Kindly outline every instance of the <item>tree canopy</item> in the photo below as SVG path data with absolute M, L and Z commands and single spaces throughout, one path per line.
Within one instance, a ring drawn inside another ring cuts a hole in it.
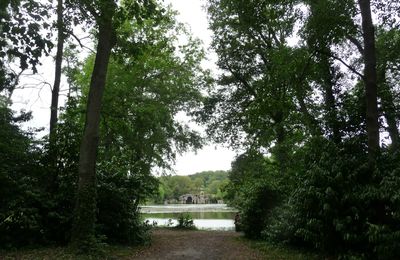
M 69 244 L 80 253 L 98 252 L 102 242 L 139 244 L 148 240 L 150 227 L 140 220 L 139 205 L 150 200 L 158 203 L 179 198 L 183 194 L 204 192 L 211 195 L 213 202 L 223 198 L 240 211 L 242 229 L 246 236 L 317 251 L 329 257 L 348 259 L 396 259 L 400 254 L 400 178 L 399 174 L 400 66 L 400 4 L 396 1 L 359 0 L 207 0 L 205 7 L 213 34 L 211 47 L 217 56 L 218 70 L 215 77 L 201 65 L 206 53 L 200 40 L 193 37 L 186 26 L 178 22 L 174 11 L 155 0 L 64 0 L 52 1 L 6 0 L 0 2 L 0 247 L 12 248 L 17 246 L 40 244 Z M 35 76 L 44 55 L 50 55 L 56 45 L 49 135 L 41 138 L 35 135 L 35 129 L 28 128 L 31 112 L 11 110 L 13 92 L 26 71 Z M 189 176 L 154 176 L 155 172 L 167 173 L 172 168 L 178 154 L 201 147 L 207 140 L 227 145 L 240 152 L 229 171 L 204 172 Z M 205 135 L 192 129 L 180 117 L 183 113 L 206 128 Z M 68 88 L 65 104 L 58 103 L 63 74 Z M 82 32 L 88 34 L 86 47 L 78 34 Z
M 96 51 L 82 60 L 76 57 L 81 50 L 79 45 L 66 43 L 62 58 L 68 61 L 63 70 L 67 76 L 69 87 L 66 105 L 61 108 L 51 149 L 56 152 L 56 157 L 47 157 L 49 147 L 47 138 L 39 140 L 21 130 L 15 122 L 29 119 L 29 113 L 16 117 L 8 108 L 8 104 L 4 103 L 4 133 L 1 137 L 2 154 L 16 157 L 4 166 L 2 188 L 6 194 L 1 209 L 1 243 L 4 247 L 32 243 L 70 242 L 80 252 L 89 253 L 96 249 L 101 236 L 109 242 L 128 243 L 139 243 L 147 241 L 149 227 L 141 222 L 138 205 L 154 194 L 158 187 L 158 182 L 152 174 L 156 169 L 166 170 L 171 168 L 177 153 L 202 146 L 202 136 L 175 117 L 179 113 L 190 113 L 199 106 L 202 99 L 201 91 L 210 80 L 209 73 L 200 66 L 204 56 L 200 41 L 191 36 L 187 28 L 176 21 L 175 12 L 152 1 L 126 1 L 119 5 L 112 1 L 83 2 L 79 1 L 65 1 L 62 6 L 69 16 L 64 17 L 63 33 L 71 35 L 72 24 L 82 23 L 91 30 L 91 39 L 97 45 Z M 22 143 L 12 148 L 9 142 Z M 33 187 L 26 190 L 27 182 Z M 20 163 L 18 157 L 27 164 Z M 26 212 L 20 210 L 26 207 Z
M 209 134 L 218 142 L 227 142 L 246 151 L 233 162 L 227 194 L 232 203 L 242 211 L 244 230 L 247 236 L 306 246 L 326 252 L 363 258 L 374 257 L 390 258 L 397 254 L 399 240 L 395 238 L 400 220 L 393 213 L 399 211 L 396 205 L 398 177 L 394 177 L 398 169 L 398 119 L 397 83 L 386 84 L 386 76 L 397 78 L 385 64 L 386 53 L 397 49 L 394 41 L 380 38 L 398 31 L 399 21 L 396 11 L 400 5 L 393 2 L 355 1 L 238 1 L 212 0 L 207 3 L 210 26 L 214 33 L 212 45 L 218 56 L 218 65 L 222 72 L 199 114 L 199 121 L 205 123 Z M 394 53 L 389 59 L 396 59 Z M 387 186 L 389 178 L 393 183 Z

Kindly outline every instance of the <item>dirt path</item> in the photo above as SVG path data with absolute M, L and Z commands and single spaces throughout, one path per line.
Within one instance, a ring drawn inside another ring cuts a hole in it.
M 132 258 L 130 259 L 172 259 L 176 260 L 183 259 L 204 259 L 208 260 L 215 259 L 255 259 L 263 259 L 262 255 L 257 251 L 250 248 L 242 242 L 237 239 L 240 235 L 239 233 L 222 231 L 189 231 L 179 230 L 159 229 L 154 231 L 153 232 L 153 238 L 151 246 L 145 248 Z

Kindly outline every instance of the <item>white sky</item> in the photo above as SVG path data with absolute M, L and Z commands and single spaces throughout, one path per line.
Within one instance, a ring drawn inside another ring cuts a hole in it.
M 177 157 L 175 170 L 178 175 L 186 175 L 207 170 L 227 170 L 231 168 L 231 163 L 235 156 L 235 152 L 223 147 L 213 144 L 205 147 L 197 152 L 189 152 Z M 179 12 L 177 19 L 181 22 L 186 23 L 191 27 L 191 31 L 194 36 L 202 40 L 206 49 L 208 54 L 207 57 L 208 61 L 204 63 L 204 66 L 214 71 L 218 68 L 215 66 L 216 56 L 209 49 L 212 33 L 208 28 L 208 23 L 206 13 L 203 7 L 205 0 L 165 0 L 164 3 L 168 4 L 172 4 L 173 8 Z
M 54 62 L 52 58 L 48 57 L 43 60 L 43 66 L 39 69 L 40 77 L 26 77 L 22 83 L 24 90 L 15 90 L 13 97 L 13 104 L 12 109 L 17 110 L 24 109 L 29 111 L 33 111 L 33 120 L 29 122 L 29 126 L 40 127 L 45 127 L 48 132 L 50 112 L 51 92 L 50 86 L 53 84 Z M 230 170 L 231 162 L 234 158 L 236 153 L 228 149 L 215 144 L 211 144 L 196 152 L 190 152 L 177 156 L 175 170 L 178 175 L 187 175 L 202 171 L 211 170 Z M 205 10 L 203 8 L 204 0 L 164 0 L 164 4 L 172 4 L 173 8 L 179 12 L 178 21 L 188 24 L 191 28 L 192 34 L 203 41 L 204 46 L 208 53 L 207 58 L 209 60 L 203 63 L 204 66 L 214 71 L 217 69 L 215 63 L 217 57 L 208 50 L 210 45 L 212 32 L 208 28 L 208 23 Z M 61 96 L 60 104 L 62 104 L 66 96 Z M 61 90 L 66 88 L 65 84 L 61 86 Z

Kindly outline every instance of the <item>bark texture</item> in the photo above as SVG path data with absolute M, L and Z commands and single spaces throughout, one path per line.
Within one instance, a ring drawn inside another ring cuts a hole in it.
M 369 163 L 374 166 L 376 159 L 376 157 L 379 151 L 379 124 L 378 119 L 377 96 L 377 82 L 376 59 L 376 53 L 374 29 L 371 14 L 371 5 L 370 0 L 360 0 L 358 1 L 361 13 L 362 21 L 362 27 L 364 46 L 364 78 L 363 78 L 365 87 L 366 99 L 366 121 L 368 141 L 368 147 Z
M 85 243 L 88 247 L 94 241 L 95 237 L 96 203 L 96 176 L 95 169 L 99 136 L 99 127 L 102 98 L 105 86 L 108 65 L 112 48 L 115 41 L 112 19 L 112 12 L 108 9 L 100 20 L 99 25 L 98 42 L 94 68 L 92 73 L 86 113 L 86 119 L 84 131 L 80 149 L 79 166 L 79 177 L 77 198 L 74 215 L 74 220 L 72 234 L 72 244 L 77 246 L 82 249 L 85 249 Z
M 49 134 L 50 148 L 50 155 L 52 160 L 56 160 L 54 145 L 56 138 L 56 128 L 58 120 L 58 106 L 59 96 L 61 77 L 62 64 L 64 43 L 64 38 L 65 40 L 63 29 L 63 0 L 58 0 L 57 5 L 57 26 L 58 34 L 57 45 L 57 49 L 55 61 L 55 77 L 52 92 L 52 96 L 50 110 L 50 130 Z

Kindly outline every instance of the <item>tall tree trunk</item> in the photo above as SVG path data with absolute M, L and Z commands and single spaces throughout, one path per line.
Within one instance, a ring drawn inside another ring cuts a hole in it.
M 376 59 L 375 39 L 374 30 L 374 26 L 372 21 L 371 12 L 370 0 L 360 0 L 358 1 L 361 12 L 364 47 L 364 81 L 366 97 L 366 119 L 368 142 L 368 153 L 370 166 L 374 167 L 379 150 L 379 124 L 378 119 L 377 96 L 377 82 Z
M 58 0 L 57 9 L 57 28 L 58 32 L 57 51 L 55 61 L 55 76 L 52 93 L 51 107 L 50 124 L 50 145 L 52 145 L 54 141 L 55 135 L 55 129 L 57 124 L 58 118 L 58 104 L 60 87 L 61 75 L 62 64 L 63 54 L 64 39 L 63 24 L 63 0 Z
M 55 147 L 56 137 L 56 128 L 58 120 L 58 106 L 60 86 L 62 65 L 63 55 L 64 42 L 63 19 L 63 0 L 58 0 L 57 5 L 57 26 L 58 34 L 57 45 L 57 49 L 55 61 L 55 77 L 52 92 L 52 96 L 50 110 L 50 120 L 49 143 L 49 157 L 51 166 L 56 169 L 57 156 Z M 54 172 L 48 185 L 53 186 L 56 177 Z
M 84 131 L 80 149 L 79 168 L 79 179 L 72 234 L 72 244 L 77 247 L 81 248 L 86 244 L 94 242 L 95 236 L 96 202 L 96 177 L 95 168 L 99 136 L 99 128 L 101 104 L 106 81 L 106 77 L 108 65 L 112 48 L 115 42 L 112 21 L 112 10 L 105 10 L 105 14 L 99 22 L 99 29 L 97 50 L 93 72 L 92 73 L 86 113 L 86 119 Z

